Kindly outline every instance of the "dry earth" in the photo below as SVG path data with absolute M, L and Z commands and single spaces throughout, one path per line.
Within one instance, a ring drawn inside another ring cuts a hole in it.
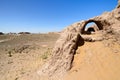
M 31 35 L 13 35 L 9 35 L 9 37 L 5 35 L 4 36 L 0 36 L 2 41 L 0 44 L 0 80 L 44 80 L 46 79 L 41 79 L 37 72 L 43 64 L 47 61 L 51 54 L 51 51 L 53 47 L 56 40 L 58 39 L 59 35 L 57 34 L 33 34 Z M 88 42 L 84 41 L 84 44 L 78 47 L 78 48 L 74 57 L 72 68 L 66 75 L 65 77 L 61 78 L 58 79 L 63 80 L 120 80 L 120 56 L 120 45 L 115 42 L 114 37 L 113 39 L 103 40 L 104 41 Z M 96 37 L 101 36 L 100 34 L 93 34 L 90 36 Z M 87 36 L 89 35 L 85 35 L 83 36 Z
M 79 47 L 75 55 L 73 63 L 73 67 L 66 76 L 64 80 L 120 80 L 120 70 L 119 72 L 120 68 L 120 45 L 115 42 L 115 41 L 111 39 L 109 40 L 100 41 L 94 42 L 85 42 L 84 45 Z
M 20 35 L 0 35 L 0 80 L 30 80 L 32 74 L 38 72 L 35 70 L 38 70 L 41 65 L 50 57 L 52 48 L 53 48 L 55 42 L 59 36 L 59 34 L 49 33 L 51 34 L 36 34 Z M 36 78 L 32 79 L 35 80 L 35 79 Z M 28 79 L 25 79 L 26 78 Z

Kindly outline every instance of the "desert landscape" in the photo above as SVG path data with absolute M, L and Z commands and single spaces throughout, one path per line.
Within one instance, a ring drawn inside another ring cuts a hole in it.
M 0 80 L 27 80 L 25 79 L 21 79 L 26 76 L 27 77 L 32 73 L 36 72 L 36 71 L 40 66 L 46 62 L 47 58 L 49 58 L 51 54 L 52 49 L 56 40 L 58 39 L 59 35 L 60 34 L 54 33 L 48 33 L 44 34 L 17 34 L 11 35 L 7 34 L 3 35 L 0 35 Z
M 66 28 L 59 32 L 39 33 L 35 33 L 23 32 L 12 34 L 5 34 L 1 32 L 0 37 L 0 80 L 120 80 L 120 27 L 120 0 L 118 0 L 118 3 L 116 7 L 110 12 L 105 12 L 102 14 L 98 16 L 96 16 L 87 20 L 83 20 L 78 22 L 76 22 L 66 27 Z M 90 23 L 94 23 L 94 24 L 88 27 L 85 26 Z

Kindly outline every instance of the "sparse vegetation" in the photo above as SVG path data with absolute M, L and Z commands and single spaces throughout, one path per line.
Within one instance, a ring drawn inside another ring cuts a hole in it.
M 12 57 L 12 52 L 10 51 L 8 51 L 8 56 L 11 57 Z
M 41 59 L 45 60 L 48 59 L 51 54 L 52 47 L 53 47 L 55 42 L 59 36 L 59 34 L 54 34 L 56 33 L 52 34 L 53 33 L 49 34 L 37 34 L 21 35 L 16 34 L 12 35 L 8 34 L 2 35 L 0 35 L 0 40 L 4 41 L 5 42 L 0 42 L 0 77 L 2 77 L 2 80 L 19 80 L 19 78 L 18 76 L 27 75 L 29 75 L 31 72 L 36 70 L 42 63 L 41 64 Z M 5 76 L 4 76 L 1 74 L 5 74 Z M 8 40 L 6 41 L 3 40 Z M 17 76 L 15 76 L 16 74 Z M 45 45 L 47 46 L 44 46 Z
M 48 48 L 44 54 L 42 55 L 41 56 L 42 59 L 48 59 L 46 58 L 50 57 L 52 50 L 51 48 Z

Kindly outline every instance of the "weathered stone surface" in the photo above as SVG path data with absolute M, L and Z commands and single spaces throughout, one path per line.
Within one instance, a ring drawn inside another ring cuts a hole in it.
M 63 73 L 69 70 L 72 66 L 71 63 L 72 65 L 72 61 L 74 57 L 75 52 L 78 46 L 78 42 L 80 39 L 81 38 L 79 34 L 75 32 L 77 31 L 74 29 L 70 29 L 73 31 L 71 32 L 72 31 L 68 32 L 62 33 L 60 38 L 58 40 L 55 45 L 56 45 L 53 50 L 53 54 L 51 59 L 46 63 L 38 73 L 41 75 L 45 75 L 52 76 L 53 74 L 56 75 L 54 74 L 61 76 L 62 76 Z

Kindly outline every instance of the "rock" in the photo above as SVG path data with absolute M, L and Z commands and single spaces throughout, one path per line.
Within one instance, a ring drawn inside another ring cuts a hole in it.
M 70 33 L 72 32 L 65 32 L 67 33 L 63 33 L 56 43 L 56 45 L 53 50 L 53 54 L 51 59 L 46 63 L 38 73 L 40 74 L 38 75 L 47 75 L 52 76 L 53 74 L 56 75 L 62 76 L 63 74 L 64 73 L 69 70 L 71 69 L 72 65 L 71 66 L 72 62 L 72 61 L 74 57 L 73 57 L 78 46 L 78 44 L 77 44 L 80 39 L 81 38 L 79 34 L 74 32 Z

